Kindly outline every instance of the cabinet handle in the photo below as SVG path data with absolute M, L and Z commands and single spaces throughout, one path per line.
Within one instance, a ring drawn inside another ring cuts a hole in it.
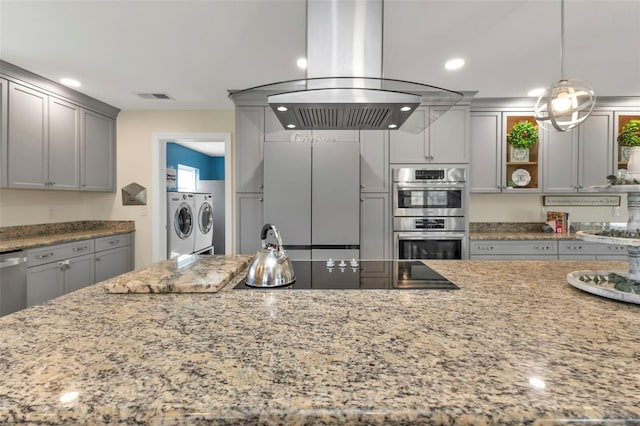
M 625 248 L 625 246 L 608 246 L 606 247 L 610 250 L 617 250 L 615 251 L 624 250 Z
M 259 201 L 262 202 L 263 202 L 263 198 L 259 198 Z
M 109 241 L 109 245 L 110 243 L 111 245 L 119 243 L 120 240 L 118 238 L 117 240 L 113 240 Z
M 260 184 L 259 187 L 259 189 L 263 189 L 263 184 Z
M 478 249 L 481 250 L 493 250 L 494 247 L 492 246 L 479 246 Z
M 533 248 L 536 248 L 534 249 L 541 250 L 548 250 L 551 248 L 548 246 L 537 246 Z
M 76 252 L 83 251 L 89 248 L 87 247 L 89 246 L 84 245 L 86 246 L 73 248 L 73 251 Z
M 84 184 L 81 184 L 81 187 L 85 187 L 88 185 Z
M 50 257 L 54 255 L 54 254 L 52 251 L 51 253 L 40 255 L 35 256 L 39 259 L 42 259 Z
M 100 258 L 98 257 L 95 258 L 96 261 L 100 261 Z

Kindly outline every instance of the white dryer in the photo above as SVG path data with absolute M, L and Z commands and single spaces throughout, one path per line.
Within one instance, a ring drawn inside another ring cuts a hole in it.
M 200 253 L 212 250 L 213 240 L 213 207 L 212 194 L 208 193 L 199 193 L 194 194 L 195 202 L 196 221 L 195 232 L 195 243 L 194 252 Z
M 168 200 L 167 227 L 168 234 L 167 257 L 170 259 L 185 254 L 190 254 L 194 252 L 195 234 L 194 193 L 167 192 Z

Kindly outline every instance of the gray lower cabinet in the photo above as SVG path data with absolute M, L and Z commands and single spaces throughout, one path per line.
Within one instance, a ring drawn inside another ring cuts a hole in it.
M 390 225 L 389 211 L 390 210 L 388 193 L 361 193 L 360 252 L 360 258 L 364 260 L 378 260 L 391 258 Z
M 120 235 L 104 237 L 95 239 L 95 282 L 100 282 L 133 270 L 132 247 L 132 234 L 122 234 Z
M 557 260 L 558 256 L 558 246 L 557 241 L 551 240 L 484 240 L 482 241 L 470 241 L 470 260 L 477 260 L 506 259 L 519 260 Z
M 236 223 L 238 224 L 236 228 L 236 240 L 237 246 L 235 251 L 239 254 L 247 254 L 254 255 L 260 248 L 261 244 L 260 233 L 264 224 L 263 219 L 263 193 L 236 193 Z
M 626 246 L 599 243 L 584 241 L 558 241 L 559 253 L 558 258 L 561 260 L 611 260 L 628 261 L 627 249 Z
M 83 109 L 82 114 L 81 139 L 82 140 L 80 170 L 80 189 L 84 191 L 100 191 L 111 192 L 115 191 L 115 120 L 107 116 Z
M 28 268 L 27 277 L 27 307 L 40 304 L 65 294 L 93 284 L 94 280 L 94 254 L 91 253 L 64 259 Z M 54 253 L 59 249 L 51 248 Z
M 7 186 L 8 164 L 7 160 L 8 152 L 7 147 L 8 125 L 8 81 L 4 79 L 0 78 L 0 188 Z

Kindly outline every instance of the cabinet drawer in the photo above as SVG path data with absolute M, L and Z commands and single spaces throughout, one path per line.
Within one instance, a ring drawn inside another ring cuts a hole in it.
M 559 241 L 559 255 L 576 255 L 580 254 L 589 255 L 607 255 L 626 256 L 628 247 L 619 245 L 613 245 L 600 243 L 585 241 Z
M 100 251 L 120 247 L 126 246 L 130 245 L 130 234 L 120 234 L 118 235 L 109 236 L 95 239 L 95 251 Z
M 470 255 L 546 255 L 557 255 L 558 251 L 558 246 L 557 241 L 537 240 L 522 240 L 514 241 L 492 240 L 487 240 L 483 241 L 470 241 Z
M 83 240 L 70 243 L 66 243 L 28 250 L 27 254 L 28 260 L 27 266 L 31 267 L 74 257 L 94 252 L 94 240 Z

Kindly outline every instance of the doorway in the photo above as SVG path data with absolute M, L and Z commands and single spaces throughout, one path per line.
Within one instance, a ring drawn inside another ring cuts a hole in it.
M 167 218 L 166 195 L 167 190 L 166 167 L 166 145 L 170 142 L 188 145 L 195 144 L 220 143 L 224 144 L 224 203 L 225 221 L 224 225 L 225 235 L 224 251 L 227 255 L 232 253 L 232 210 L 231 177 L 231 133 L 152 133 L 152 185 L 153 189 L 152 208 L 152 263 L 167 259 Z

